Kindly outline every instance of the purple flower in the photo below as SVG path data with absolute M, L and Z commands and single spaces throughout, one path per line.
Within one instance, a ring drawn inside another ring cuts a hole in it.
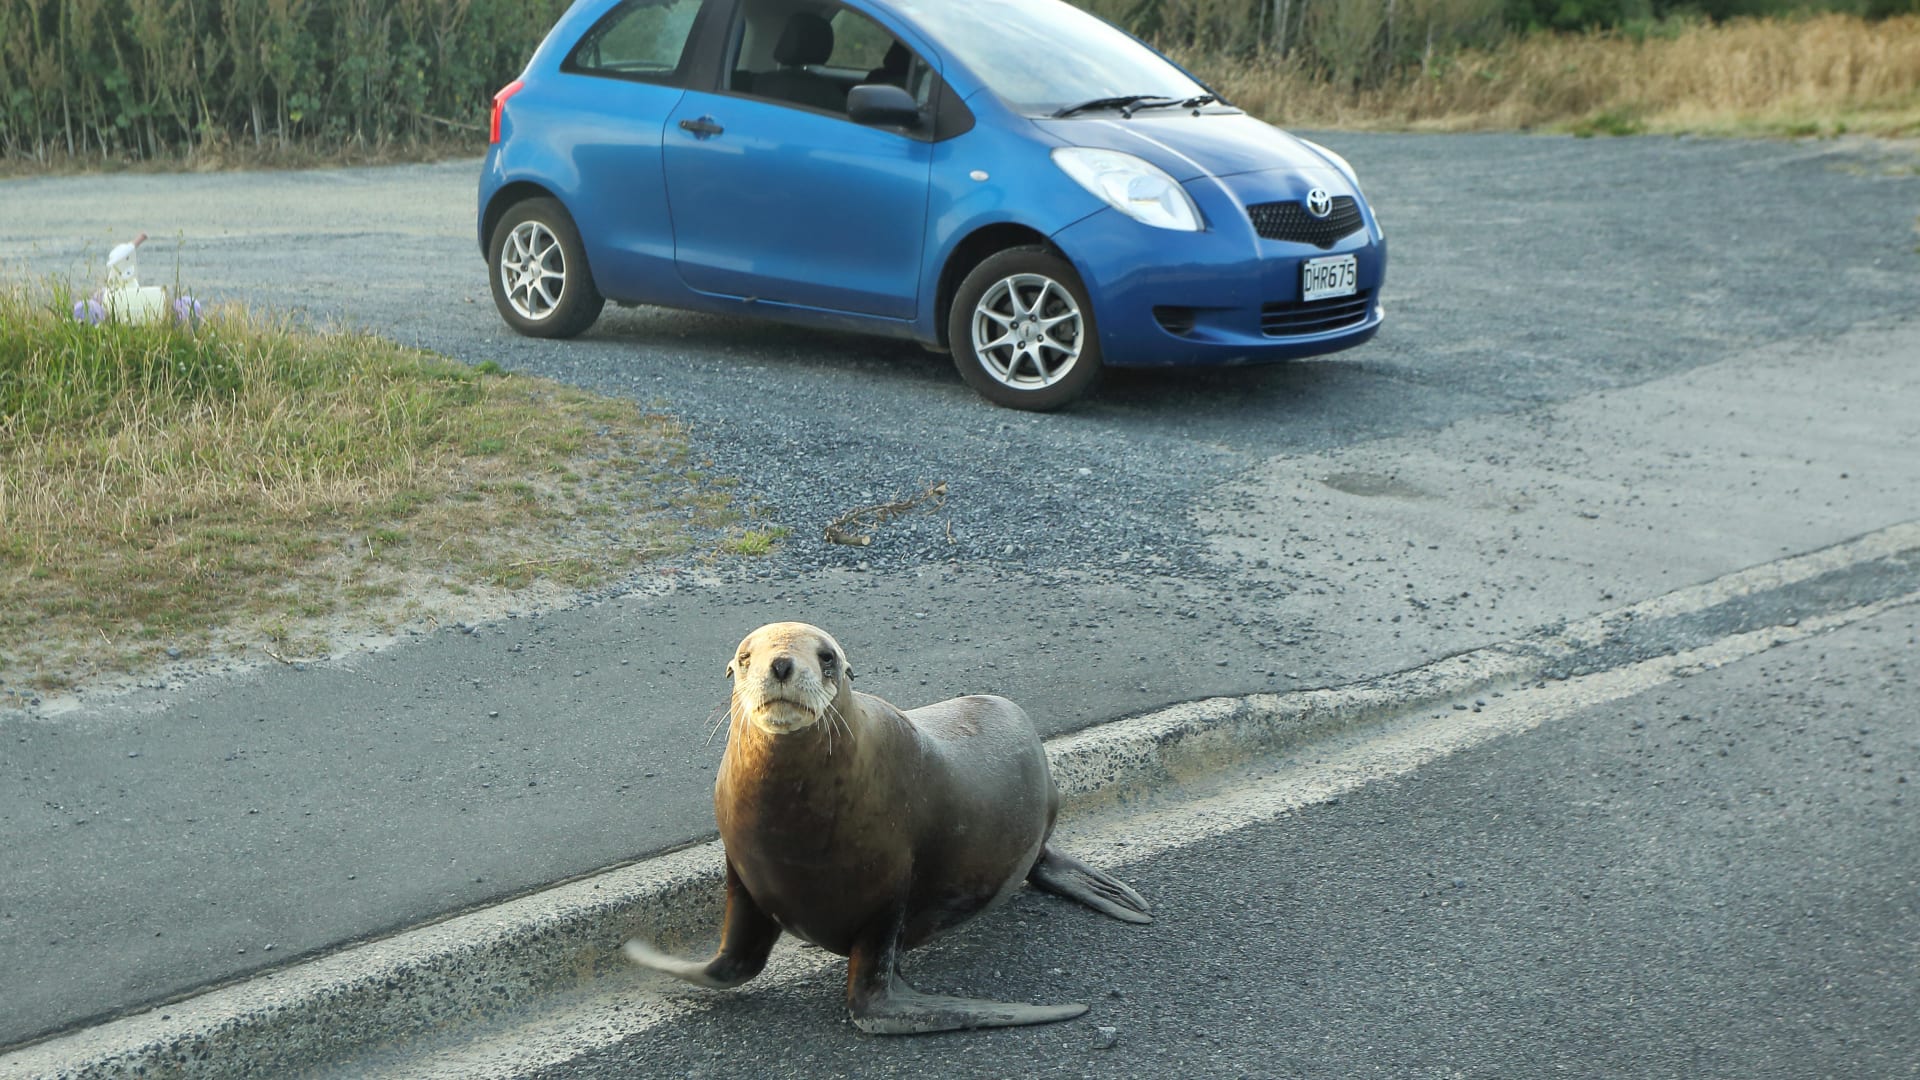
M 74 302 L 72 314 L 74 321 L 96 326 L 101 324 L 105 321 L 106 313 L 102 303 L 97 299 L 90 298 Z
M 196 299 L 188 295 L 181 295 L 173 301 L 172 308 L 177 324 L 183 327 L 191 328 L 197 325 L 204 313 L 203 305 Z

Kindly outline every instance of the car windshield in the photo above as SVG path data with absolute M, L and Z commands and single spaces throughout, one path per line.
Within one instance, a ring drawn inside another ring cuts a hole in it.
M 892 6 L 914 19 L 1010 106 L 1028 114 L 1043 115 L 1105 99 L 1189 99 L 1205 93 L 1205 89 L 1163 58 L 1113 26 L 1081 10 L 1055 0 L 974 0 L 962 4 L 947 0 L 894 0 Z

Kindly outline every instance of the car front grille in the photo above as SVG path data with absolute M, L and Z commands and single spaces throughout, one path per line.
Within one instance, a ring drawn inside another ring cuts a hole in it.
M 1333 199 L 1332 210 L 1325 219 L 1312 217 L 1301 202 L 1273 202 L 1248 206 L 1248 214 L 1259 235 L 1270 240 L 1309 244 L 1326 250 L 1364 225 L 1356 199 L 1348 196 L 1338 196 Z
M 1264 335 L 1278 337 L 1301 336 L 1328 332 L 1358 325 L 1366 320 L 1371 304 L 1371 290 L 1363 290 L 1353 296 L 1305 303 L 1299 302 L 1268 303 L 1262 306 L 1261 327 Z

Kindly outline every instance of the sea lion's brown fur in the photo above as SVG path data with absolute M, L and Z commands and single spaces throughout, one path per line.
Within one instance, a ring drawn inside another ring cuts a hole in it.
M 757 974 L 782 929 L 849 959 L 848 1004 L 856 1024 L 871 1033 L 904 1033 L 1043 1022 L 1079 1015 L 1086 1007 L 1008 1004 L 920 994 L 899 977 L 899 955 L 1001 903 L 1023 878 L 1126 921 L 1151 922 L 1143 900 L 1125 885 L 1047 846 L 1059 804 L 1041 741 L 1023 710 L 1005 698 L 971 695 L 904 712 L 875 696 L 853 691 L 845 653 L 831 635 L 805 623 L 775 623 L 748 634 L 727 669 L 733 678 L 729 740 L 715 789 L 716 816 L 727 855 L 727 911 L 720 950 L 705 964 L 667 958 L 636 939 L 625 950 L 637 962 L 710 987 L 736 986 Z

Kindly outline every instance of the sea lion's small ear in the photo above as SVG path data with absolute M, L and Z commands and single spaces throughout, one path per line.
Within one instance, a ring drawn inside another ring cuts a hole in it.
M 848 681 L 850 683 L 856 674 L 851 667 L 843 663 L 842 667 L 845 677 Z
M 730 660 L 725 666 L 723 674 L 726 678 L 730 680 L 734 679 L 736 675 L 734 662 Z

